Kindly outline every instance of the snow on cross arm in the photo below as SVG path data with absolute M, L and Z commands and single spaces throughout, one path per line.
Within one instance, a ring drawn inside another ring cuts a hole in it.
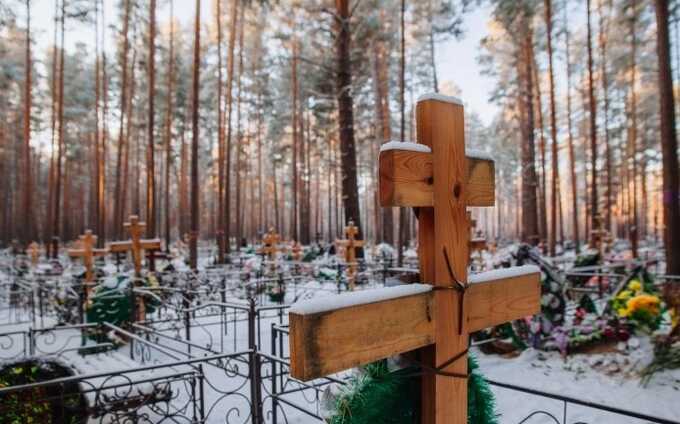
M 470 284 L 481 283 L 498 280 L 508 279 L 512 278 L 540 272 L 540 267 L 533 265 L 524 265 L 515 267 L 498 269 L 474 274 L 471 274 L 468 279 Z
M 425 293 L 432 291 L 432 286 L 425 284 L 409 284 L 399 286 L 357 291 L 340 295 L 331 295 L 307 300 L 299 301 L 292 305 L 288 312 L 301 315 L 306 315 L 330 311 L 355 306 L 373 303 Z
M 412 142 L 388 141 L 390 142 L 385 143 L 380 146 L 380 152 L 392 150 L 402 150 L 418 152 L 426 153 L 430 153 L 432 152 L 431 148 L 425 145 Z

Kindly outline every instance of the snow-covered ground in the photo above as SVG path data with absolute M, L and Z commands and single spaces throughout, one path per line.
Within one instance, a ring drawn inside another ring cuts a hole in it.
M 634 338 L 640 342 L 637 348 L 602 354 L 575 354 L 564 358 L 556 352 L 542 352 L 532 349 L 527 350 L 517 357 L 512 358 L 476 353 L 482 372 L 488 379 L 551 393 L 670 420 L 680 420 L 680 369 L 658 373 L 645 387 L 641 384 L 639 372 L 652 359 L 652 346 L 648 338 Z M 493 386 L 501 423 L 518 423 L 534 411 L 543 410 L 553 414 L 562 422 L 565 404 L 561 401 Z M 647 422 L 576 405 L 567 405 L 567 423 L 580 422 L 610 424 L 638 424 Z M 525 423 L 534 424 L 554 422 L 544 415 L 536 415 Z
M 528 349 L 516 357 L 509 358 L 475 352 L 483 374 L 491 380 L 551 393 L 667 419 L 680 421 L 680 370 L 665 371 L 654 376 L 647 386 L 641 386 L 639 372 L 651 360 L 653 353 L 649 337 L 641 336 L 609 353 L 577 354 L 564 358 L 556 352 L 544 352 Z M 539 414 L 522 421 L 535 411 L 544 411 L 555 416 L 560 423 L 575 423 L 640 424 L 647 421 L 628 418 L 582 406 L 568 404 L 564 422 L 565 406 L 562 401 L 493 386 L 501 424 L 525 423 L 530 424 L 555 423 L 548 415 Z M 248 324 L 244 314 L 235 317 L 229 312 L 227 326 L 221 325 L 219 316 L 199 317 L 192 319 L 191 344 L 209 348 L 214 353 L 238 352 L 248 348 Z M 248 411 L 245 400 L 250 396 L 250 385 L 241 377 L 236 377 L 214 367 L 206 367 L 208 382 L 205 394 L 206 407 L 216 406 L 208 412 L 207 423 L 224 422 L 232 407 L 239 408 L 241 414 Z M 309 278 L 287 288 L 284 302 L 292 303 L 298 300 L 331 296 L 338 292 L 338 286 L 333 279 L 334 268 L 331 259 L 315 263 L 332 279 L 320 281 Z M 28 322 L 29 315 L 20 312 L 0 309 L 0 333 L 53 325 L 57 322 L 51 317 L 36 323 Z M 271 354 L 271 325 L 279 322 L 275 312 L 267 312 L 260 323 L 258 350 Z M 321 412 L 321 401 L 312 390 L 286 397 L 317 414 Z M 285 410 L 286 420 L 279 416 L 279 421 L 298 424 L 318 422 L 313 418 L 285 405 L 280 406 Z M 134 366 L 128 361 L 102 361 L 94 365 L 100 371 L 113 371 Z M 151 337 L 155 342 L 176 350 L 186 351 L 188 346 L 180 341 Z M 146 359 L 147 363 L 168 363 L 174 360 L 152 349 Z M 72 331 L 61 333 L 65 343 L 77 346 L 80 341 L 79 335 Z M 184 337 L 181 321 L 178 328 L 163 332 L 169 336 Z M 226 301 L 244 304 L 243 296 L 232 295 Z M 192 354 L 198 357 L 209 353 L 192 347 Z M 264 390 L 265 410 L 270 409 L 271 402 Z M 125 346 L 118 350 L 118 355 L 128 355 L 129 347 Z M 176 269 L 186 269 L 182 261 L 175 261 Z M 369 289 L 380 284 L 358 286 L 358 290 Z M 8 339 L 0 339 L 0 347 L 5 349 Z M 110 272 L 116 272 L 110 262 L 105 268 Z M 209 264 L 209 259 L 200 261 L 204 267 Z M 490 263 L 493 258 L 484 256 L 484 261 Z M 282 346 L 287 355 L 287 339 Z M 244 373 L 246 368 L 242 363 L 239 372 Z M 230 396 L 224 396 L 224 391 L 233 392 Z M 243 415 L 236 422 L 244 421 Z M 6 349 L 0 356 L 10 352 Z

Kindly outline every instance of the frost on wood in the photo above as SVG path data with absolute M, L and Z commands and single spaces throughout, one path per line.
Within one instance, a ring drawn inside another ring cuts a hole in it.
M 443 95 L 439 93 L 428 93 L 420 96 L 417 100 L 419 102 L 429 100 L 433 100 L 450 103 L 463 106 L 463 102 L 458 98 L 453 96 L 449 96 Z
M 432 290 L 432 286 L 424 284 L 409 284 L 400 286 L 358 291 L 340 295 L 334 295 L 297 302 L 291 306 L 289 312 L 302 315 L 312 314 L 367 304 L 419 294 L 428 292 Z
M 425 145 L 412 142 L 407 142 L 391 141 L 381 145 L 380 152 L 392 150 L 405 150 L 410 151 L 427 153 L 431 153 L 431 148 Z
M 536 273 L 540 273 L 539 267 L 532 265 L 521 266 L 494 270 L 469 275 L 469 284 L 480 283 L 513 278 Z

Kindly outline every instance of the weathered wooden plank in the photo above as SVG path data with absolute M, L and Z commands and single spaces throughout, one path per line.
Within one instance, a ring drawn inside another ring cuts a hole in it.
M 425 207 L 434 206 L 433 193 L 434 182 L 433 175 L 433 154 L 424 152 L 392 149 L 381 152 L 379 159 L 379 182 L 380 204 L 384 207 L 398 206 Z M 495 205 L 495 166 L 492 160 L 468 155 L 466 159 L 466 185 L 468 194 L 467 201 L 467 206 L 476 207 L 486 207 Z
M 435 286 L 449 287 L 458 281 L 467 281 L 469 226 L 466 210 L 468 195 L 464 133 L 464 111 L 461 103 L 436 98 L 429 98 L 418 101 L 416 109 L 419 142 L 431 146 L 433 163 L 434 247 L 434 255 Z M 460 293 L 453 290 L 440 290 L 435 292 L 435 339 L 436 347 L 433 366 L 438 367 L 466 350 L 468 346 L 468 335 L 464 331 L 459 334 L 459 326 L 462 316 L 460 309 Z M 434 379 L 434 399 L 424 399 L 423 414 L 424 424 L 467 424 L 467 380 L 437 375 Z M 467 355 L 463 354 L 458 360 L 445 367 L 442 371 L 467 375 Z M 431 393 L 431 388 L 424 387 L 423 392 Z M 434 421 L 431 414 L 434 409 Z
M 540 273 L 537 272 L 499 280 L 475 283 L 471 284 L 466 292 L 466 328 L 469 333 L 531 315 L 540 312 Z
M 419 294 L 316 313 L 304 314 L 291 312 L 289 316 L 290 328 L 291 375 L 295 378 L 305 381 L 334 373 L 428 345 L 433 343 L 434 325 L 431 314 L 433 297 L 431 292 Z

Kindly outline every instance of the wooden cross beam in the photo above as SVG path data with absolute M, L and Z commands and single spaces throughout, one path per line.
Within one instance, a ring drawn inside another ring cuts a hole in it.
M 109 253 L 108 249 L 104 249 L 94 248 L 97 240 L 97 236 L 93 234 L 91 230 L 86 230 L 85 234 L 80 236 L 78 241 L 79 246 L 76 248 L 68 250 L 68 255 L 72 258 L 81 257 L 86 270 L 85 282 L 89 283 L 94 281 L 94 277 L 93 268 L 94 262 L 93 258 L 97 256 L 104 256 Z M 86 285 L 86 290 L 87 298 L 89 299 L 91 288 Z
M 109 243 L 109 250 L 113 253 L 119 254 L 130 251 L 132 255 L 135 272 L 136 277 L 141 277 L 141 271 L 143 251 L 157 251 L 161 250 L 161 240 L 157 238 L 155 239 L 141 239 L 147 224 L 140 222 L 137 215 L 131 215 L 129 221 L 123 224 L 130 234 L 130 240 L 124 241 L 118 241 Z M 150 267 L 153 271 L 154 266 L 153 262 L 154 256 L 150 255 Z
M 344 253 L 344 259 L 347 266 L 347 278 L 350 288 L 353 290 L 355 283 L 357 271 L 356 249 L 364 246 L 364 240 L 357 240 L 356 237 L 359 233 L 359 228 L 354 225 L 354 221 L 350 219 L 347 226 L 344 228 L 344 232 L 346 239 L 340 240 L 335 240 L 336 246 L 338 246 L 338 250 L 342 249 Z
M 291 375 L 304 381 L 405 352 L 420 349 L 418 357 L 424 368 L 438 371 L 422 376 L 422 424 L 467 424 L 467 349 L 471 332 L 536 313 L 540 310 L 540 272 L 537 267 L 529 266 L 477 274 L 468 278 L 468 269 L 470 232 L 466 210 L 467 206 L 492 206 L 494 197 L 493 160 L 482 154 L 465 153 L 463 107 L 459 100 L 435 94 L 419 99 L 416 112 L 418 143 L 390 143 L 380 153 L 380 196 L 383 207 L 404 206 L 418 207 L 418 250 L 421 282 L 425 283 L 338 295 L 334 304 L 327 300 L 314 299 L 294 305 L 289 313 L 290 331 Z

